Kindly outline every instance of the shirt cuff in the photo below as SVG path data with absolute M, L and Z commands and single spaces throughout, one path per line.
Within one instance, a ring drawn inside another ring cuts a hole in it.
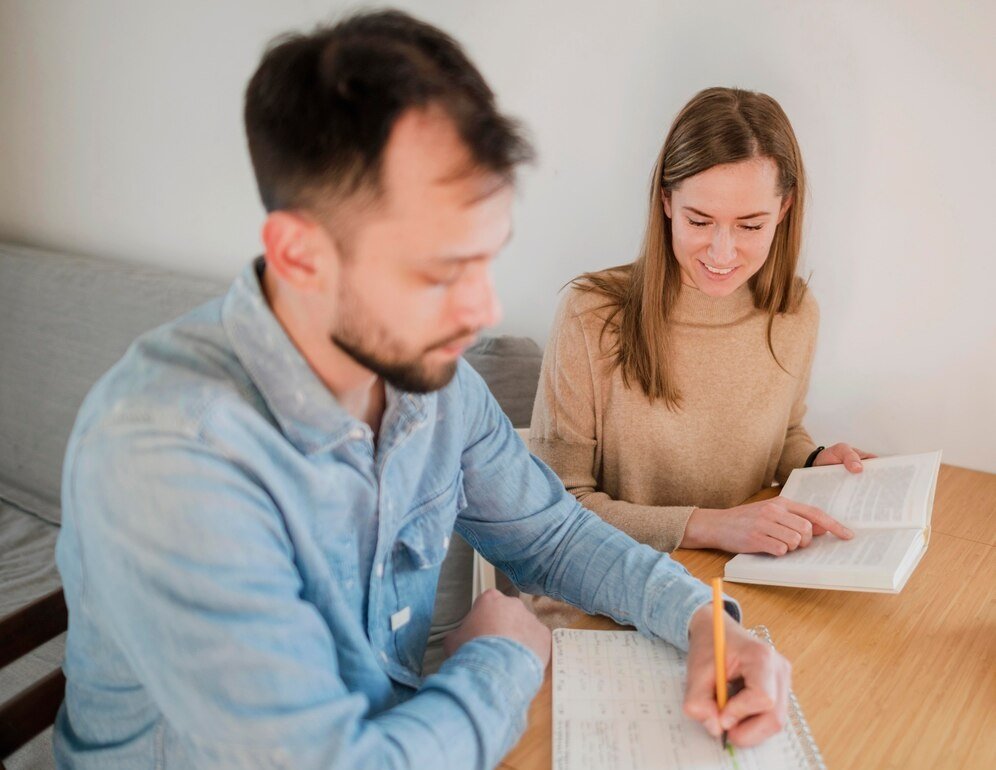
M 497 728 L 501 721 L 499 713 L 507 718 L 508 730 L 502 741 L 508 751 L 525 729 L 529 706 L 544 680 L 544 670 L 537 655 L 523 644 L 503 636 L 481 636 L 463 644 L 440 668 L 435 677 L 445 677 L 450 687 L 464 692 L 463 704 L 473 712 L 479 707 L 486 711 L 497 712 L 488 717 L 478 713 L 483 722 Z
M 679 649 L 687 652 L 689 635 L 689 624 L 694 613 L 703 606 L 712 603 L 712 590 L 702 582 L 690 576 L 681 575 L 667 585 L 656 597 L 648 597 L 652 602 L 648 612 L 648 626 L 653 633 Z M 740 605 L 731 597 L 724 595 L 724 607 L 728 614 L 739 623 L 742 617 Z
M 542 683 L 544 676 L 544 669 L 538 656 L 526 645 L 504 636 L 488 635 L 475 638 L 461 646 L 448 661 L 459 660 L 463 664 L 494 667 L 503 679 L 507 679 L 516 684 L 521 691 L 518 698 L 528 707 Z

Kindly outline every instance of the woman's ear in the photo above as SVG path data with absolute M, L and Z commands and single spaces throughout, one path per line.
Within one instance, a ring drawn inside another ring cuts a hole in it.
M 669 193 L 662 188 L 661 191 L 661 198 L 664 209 L 665 215 L 668 219 L 672 219 L 671 201 L 671 197 Z
M 776 224 L 780 224 L 781 222 L 793 203 L 794 197 L 794 193 L 790 193 L 784 196 L 783 199 Z

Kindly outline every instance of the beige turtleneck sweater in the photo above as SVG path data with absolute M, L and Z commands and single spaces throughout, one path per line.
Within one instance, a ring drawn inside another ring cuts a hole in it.
M 712 298 L 691 287 L 682 286 L 672 317 L 673 370 L 683 403 L 677 412 L 658 401 L 651 405 L 637 382 L 627 389 L 619 369 L 612 369 L 606 351 L 611 345 L 611 331 L 600 344 L 603 321 L 610 311 L 598 309 L 605 297 L 570 287 L 560 305 L 544 356 L 530 431 L 530 450 L 549 465 L 584 506 L 634 538 L 664 552 L 678 548 L 693 507 L 728 508 L 739 504 L 762 488 L 785 480 L 791 469 L 802 466 L 815 445 L 802 424 L 818 324 L 818 306 L 807 289 L 797 312 L 776 316 L 772 330 L 773 348 L 786 372 L 773 360 L 766 343 L 767 314 L 755 308 L 746 284 L 728 297 Z M 533 598 L 534 611 L 551 627 L 566 625 L 579 617 L 580 611 L 545 597 Z

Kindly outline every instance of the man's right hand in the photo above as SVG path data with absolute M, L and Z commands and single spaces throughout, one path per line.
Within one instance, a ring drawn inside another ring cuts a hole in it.
M 766 553 L 777 556 L 810 545 L 813 537 L 829 532 L 841 539 L 852 539 L 853 532 L 820 509 L 779 496 L 774 498 L 745 504 L 729 509 L 714 509 L 696 508 L 689 519 L 681 545 L 686 548 L 715 548 L 734 553 Z
M 724 614 L 726 632 L 726 671 L 728 680 L 744 679 L 744 688 L 729 699 L 721 713 L 716 702 L 716 681 L 712 611 L 711 605 L 705 605 L 694 612 L 689 625 L 689 643 L 684 711 L 690 717 L 702 723 L 711 734 L 718 738 L 724 729 L 729 731 L 729 739 L 734 745 L 743 747 L 754 746 L 781 730 L 786 722 L 791 681 L 791 665 L 772 647 L 754 637 L 729 616 Z
M 484 636 L 502 636 L 519 642 L 534 652 L 545 670 L 551 656 L 551 633 L 525 606 L 518 598 L 509 597 L 494 589 L 489 589 L 480 595 L 462 624 L 444 639 L 444 650 L 449 657 L 463 644 L 473 639 Z

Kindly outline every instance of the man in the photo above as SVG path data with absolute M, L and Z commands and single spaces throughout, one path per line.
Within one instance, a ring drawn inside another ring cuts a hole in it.
M 690 649 L 687 711 L 718 736 L 721 716 L 735 742 L 753 744 L 778 729 L 786 709 L 788 665 L 728 619 L 729 666 L 748 686 L 718 715 L 713 696 L 709 591 L 668 557 L 637 543 L 580 507 L 551 472 L 528 454 L 482 381 L 458 356 L 501 314 L 490 279 L 490 263 L 510 236 L 514 170 L 530 153 L 514 124 L 497 112 L 492 93 L 454 40 L 400 12 L 358 15 L 331 28 L 284 39 L 268 51 L 247 89 L 245 115 L 250 151 L 265 207 L 264 256 L 246 269 L 225 297 L 141 338 L 87 397 L 67 449 L 58 560 L 70 611 L 66 700 L 56 724 L 56 754 L 63 768 L 296 768 L 493 767 L 516 741 L 550 655 L 549 633 L 514 599 L 487 592 L 447 643 L 449 659 L 424 680 L 420 669 L 440 566 L 454 528 L 525 590 L 559 597 Z

